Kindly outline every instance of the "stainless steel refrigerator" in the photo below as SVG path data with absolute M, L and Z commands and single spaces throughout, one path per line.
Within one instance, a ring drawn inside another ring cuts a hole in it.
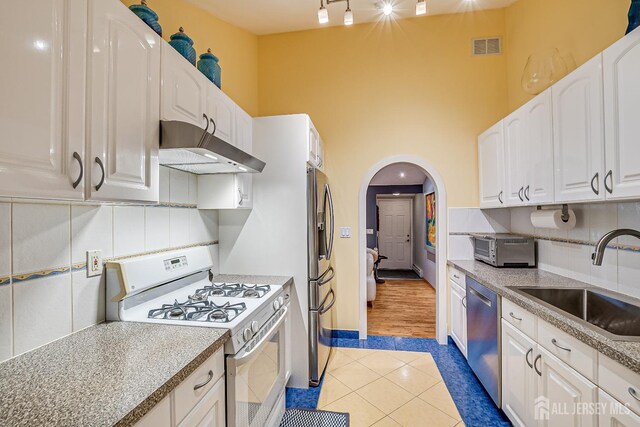
M 337 300 L 336 290 L 334 284 L 335 271 L 332 265 L 332 257 L 334 237 L 334 211 L 331 190 L 326 176 L 316 168 L 309 166 L 307 170 L 308 255 L 309 317 L 309 360 L 310 386 L 317 386 L 327 364 L 331 351 L 333 323 L 333 308 Z

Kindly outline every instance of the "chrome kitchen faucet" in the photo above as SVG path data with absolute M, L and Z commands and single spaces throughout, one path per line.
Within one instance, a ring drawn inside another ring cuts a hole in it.
M 603 259 L 605 250 L 610 241 L 618 237 L 626 235 L 632 236 L 640 239 L 640 231 L 635 230 L 631 229 L 619 229 L 608 232 L 604 235 L 598 242 L 595 247 L 595 251 L 592 255 L 593 265 L 601 266 Z

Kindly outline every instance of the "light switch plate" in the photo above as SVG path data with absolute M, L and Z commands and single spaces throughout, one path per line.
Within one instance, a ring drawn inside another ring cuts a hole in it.
M 101 275 L 102 271 L 102 266 L 103 268 L 102 261 L 101 250 L 94 250 L 90 251 L 87 251 L 87 277 L 92 277 Z
M 341 238 L 350 238 L 351 236 L 351 227 L 340 227 L 340 234 Z

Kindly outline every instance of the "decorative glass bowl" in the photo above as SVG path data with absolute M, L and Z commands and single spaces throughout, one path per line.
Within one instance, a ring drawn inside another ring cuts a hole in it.
M 540 53 L 537 53 L 530 56 L 526 65 L 522 79 L 522 87 L 528 93 L 534 95 L 538 95 L 565 76 L 569 71 L 566 63 L 557 49 L 553 48 Z

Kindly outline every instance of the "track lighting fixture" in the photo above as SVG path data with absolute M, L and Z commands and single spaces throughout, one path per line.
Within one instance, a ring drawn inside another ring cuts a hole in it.
M 345 11 L 344 18 L 344 25 L 349 26 L 354 23 L 353 13 L 350 7 L 349 0 L 326 0 L 326 6 L 334 3 L 343 2 L 347 2 L 347 7 Z M 321 4 L 320 8 L 318 12 L 318 19 L 320 24 L 324 24 L 329 22 L 329 17 L 327 8 L 325 6 L 325 0 L 321 0 Z
M 424 15 L 427 13 L 427 5 L 426 0 L 418 0 L 416 4 L 416 14 L 417 16 Z

